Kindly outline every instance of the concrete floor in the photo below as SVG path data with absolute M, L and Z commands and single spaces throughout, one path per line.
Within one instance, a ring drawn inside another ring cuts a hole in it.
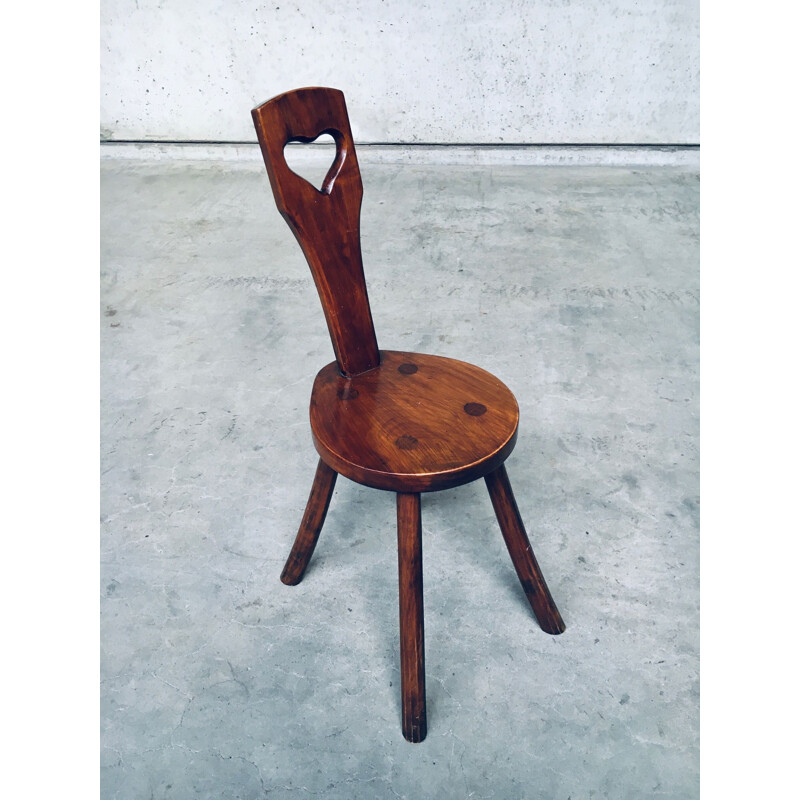
M 393 496 L 340 479 L 316 553 L 303 584 L 287 588 L 277 579 L 300 521 L 316 462 L 308 425 L 307 400 L 315 371 L 333 358 L 321 310 L 299 248 L 274 207 L 264 168 L 256 164 L 144 164 L 106 160 L 102 168 L 102 798 L 602 798 L 692 798 L 698 796 L 699 734 L 698 174 L 680 169 L 364 166 L 363 250 L 380 346 L 428 352 L 469 360 L 497 374 L 516 393 L 522 413 L 518 446 L 506 464 L 537 555 L 568 628 L 559 638 L 540 632 L 520 589 L 482 482 L 423 497 L 429 735 L 422 745 L 406 744 L 400 729 L 396 540 Z

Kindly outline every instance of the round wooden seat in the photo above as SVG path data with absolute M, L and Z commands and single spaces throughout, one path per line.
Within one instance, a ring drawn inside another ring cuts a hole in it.
M 312 390 L 310 414 L 313 439 L 321 459 L 337 472 L 357 482 L 377 488 L 399 492 L 436 491 L 481 478 L 499 467 L 512 451 L 516 441 L 519 413 L 515 396 L 499 379 L 474 365 L 448 358 L 407 352 L 381 351 L 380 366 L 350 378 L 343 376 L 335 361 L 319 371 Z

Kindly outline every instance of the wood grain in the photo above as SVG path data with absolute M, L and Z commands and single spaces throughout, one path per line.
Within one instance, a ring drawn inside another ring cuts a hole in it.
M 379 355 L 363 269 L 360 239 L 360 216 L 363 188 L 343 93 L 335 89 L 311 87 L 279 95 L 251 111 L 277 206 L 299 243 L 306 257 L 319 294 L 339 368 L 345 375 L 356 375 L 379 365 Z M 337 154 L 320 190 L 290 170 L 284 156 L 284 147 L 289 141 L 311 142 L 324 133 L 330 134 L 336 142 Z
M 519 415 L 515 397 L 500 380 L 480 368 L 454 359 L 399 351 L 383 351 L 380 367 L 350 379 L 340 374 L 335 363 L 327 365 L 318 374 L 313 386 L 310 408 L 312 434 L 319 456 L 339 473 L 362 484 L 393 491 L 436 491 L 480 478 L 500 465 L 515 447 Z
M 303 518 L 292 549 L 281 575 L 281 581 L 288 585 L 296 585 L 301 581 L 316 546 L 326 516 L 338 474 L 320 459 Z
M 402 728 L 404 737 L 410 742 L 421 742 L 427 735 L 424 641 L 423 581 L 422 574 L 422 537 L 420 495 L 416 493 L 397 493 L 397 520 L 399 584 L 401 683 L 402 709 Z
M 530 544 L 504 465 L 485 477 L 486 482 L 499 525 L 514 566 L 528 600 L 540 626 L 546 633 L 559 634 L 565 630 L 565 626 L 544 579 Z

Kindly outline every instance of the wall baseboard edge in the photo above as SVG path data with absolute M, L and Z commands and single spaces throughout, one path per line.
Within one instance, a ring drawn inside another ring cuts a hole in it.
M 488 166 L 516 165 L 525 166 L 551 165 L 614 166 L 675 166 L 700 169 L 700 148 L 696 145 L 487 145 L 357 144 L 359 162 L 363 164 L 401 164 L 414 166 L 437 165 Z M 131 160 L 147 162 L 172 161 L 218 161 L 242 164 L 263 164 L 261 154 L 256 143 L 142 142 L 101 142 L 100 147 L 101 160 Z M 298 147 L 298 156 L 303 152 L 310 161 L 320 157 L 323 148 L 307 145 Z

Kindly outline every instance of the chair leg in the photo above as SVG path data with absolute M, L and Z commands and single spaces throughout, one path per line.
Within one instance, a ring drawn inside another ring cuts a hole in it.
M 546 584 L 533 552 L 520 515 L 504 464 L 485 478 L 497 519 L 510 555 L 520 581 L 537 620 L 544 631 L 553 634 L 560 634 L 565 630 L 565 626 Z
M 402 714 L 402 728 L 404 737 L 409 741 L 417 743 L 425 739 L 427 733 L 425 687 L 422 555 L 420 493 L 397 493 L 397 513 L 399 577 L 400 637 Z
M 300 582 L 311 558 L 324 522 L 337 478 L 337 473 L 320 459 L 318 464 L 313 484 L 302 521 L 292 549 L 281 575 L 281 581 L 288 585 L 295 585 Z

